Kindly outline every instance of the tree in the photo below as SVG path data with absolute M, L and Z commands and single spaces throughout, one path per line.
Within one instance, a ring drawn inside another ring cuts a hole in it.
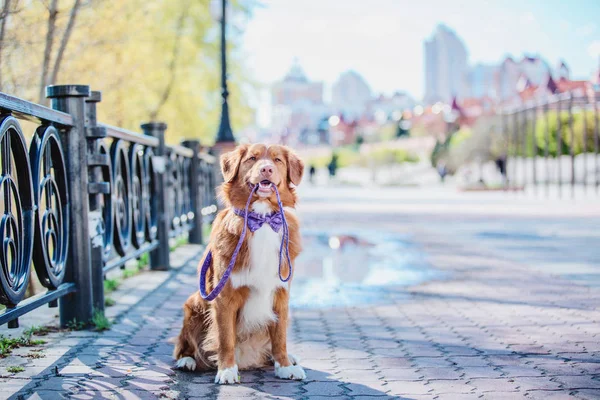
M 35 101 L 44 100 L 44 87 L 49 84 L 89 83 L 93 90 L 103 91 L 103 100 L 98 107 L 100 121 L 132 130 L 139 130 L 139 123 L 153 119 L 168 121 L 167 141 L 173 143 L 185 138 L 200 138 L 204 144 L 211 144 L 218 126 L 220 109 L 219 41 L 218 24 L 210 17 L 209 1 L 179 0 L 130 0 L 126 1 L 35 0 L 24 3 L 18 13 L 0 21 L 0 30 L 5 26 L 3 45 L 0 51 L 0 82 L 4 91 L 16 96 Z M 234 132 L 253 120 L 253 111 L 248 103 L 249 92 L 257 86 L 248 75 L 244 66 L 245 55 L 240 52 L 241 29 L 230 29 L 228 47 L 231 118 Z M 234 15 L 249 15 L 254 2 L 231 1 Z M 11 10 L 18 0 L 8 0 Z M 0 4 L 0 12 L 7 3 Z

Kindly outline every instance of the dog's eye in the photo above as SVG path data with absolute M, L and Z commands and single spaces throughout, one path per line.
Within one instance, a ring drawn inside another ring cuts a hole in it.
M 250 161 L 256 161 L 256 157 L 254 156 L 250 157 L 247 159 Z
M 279 158 L 275 158 L 275 161 L 277 162 L 281 162 L 283 161 Z

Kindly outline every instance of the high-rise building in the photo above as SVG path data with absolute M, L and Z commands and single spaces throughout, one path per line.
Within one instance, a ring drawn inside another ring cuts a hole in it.
M 424 42 L 425 63 L 425 103 L 431 103 L 439 101 L 450 103 L 455 96 L 461 97 L 466 93 L 468 65 L 467 62 L 467 50 L 461 39 L 457 36 L 455 32 L 444 25 L 438 25 L 432 37 Z
M 470 68 L 468 79 L 468 97 L 479 98 L 487 97 L 494 98 L 497 96 L 496 89 L 496 77 L 498 73 L 498 66 L 494 65 L 489 65 L 480 63 Z
M 369 86 L 361 75 L 354 71 L 350 70 L 342 73 L 336 82 L 332 85 L 332 108 L 334 112 L 343 114 L 346 118 L 355 119 L 361 117 L 366 110 L 368 104 L 372 98 L 371 90 Z

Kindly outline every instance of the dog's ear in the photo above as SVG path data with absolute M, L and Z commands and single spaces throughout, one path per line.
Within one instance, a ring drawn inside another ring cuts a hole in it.
M 224 182 L 229 183 L 233 181 L 238 173 L 239 168 L 241 161 L 245 154 L 249 146 L 245 144 L 243 145 L 239 145 L 237 148 L 230 152 L 225 153 L 220 156 L 220 163 L 222 174 L 223 174 Z
M 304 163 L 290 148 L 286 148 L 287 159 L 288 171 L 288 183 L 290 182 L 297 186 L 300 184 L 304 171 Z

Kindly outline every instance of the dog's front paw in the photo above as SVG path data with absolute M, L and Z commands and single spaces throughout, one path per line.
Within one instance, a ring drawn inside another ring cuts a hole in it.
M 178 359 L 176 363 L 176 368 L 181 370 L 185 370 L 194 371 L 196 368 L 196 362 L 194 358 L 190 357 L 184 357 L 179 359 Z
M 217 374 L 215 378 L 215 383 L 222 384 L 232 384 L 240 382 L 240 378 L 237 364 L 230 368 L 219 369 Z
M 288 353 L 288 358 L 292 365 L 298 365 L 301 360 L 298 356 L 294 355 L 295 354 Z
M 278 378 L 285 379 L 302 380 L 306 379 L 306 375 L 304 369 L 299 365 L 291 365 L 286 367 L 282 367 L 278 362 L 275 362 L 275 374 Z

